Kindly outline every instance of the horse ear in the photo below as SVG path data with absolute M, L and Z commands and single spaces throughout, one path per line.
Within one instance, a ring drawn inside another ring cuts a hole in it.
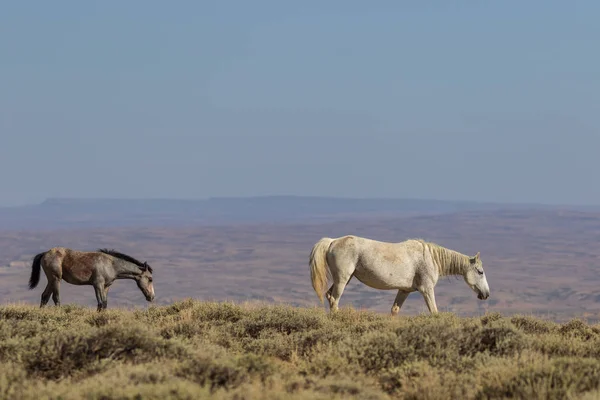
M 480 260 L 480 252 L 478 252 L 474 257 L 470 257 L 470 263 L 473 264 L 478 263 L 476 262 Z

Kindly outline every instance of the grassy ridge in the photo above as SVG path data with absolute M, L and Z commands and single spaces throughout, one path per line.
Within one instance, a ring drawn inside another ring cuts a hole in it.
M 0 306 L 0 399 L 203 399 L 318 399 L 455 398 L 465 399 L 508 398 L 600 398 L 600 326 L 590 326 L 577 319 L 563 325 L 530 317 L 503 317 L 495 313 L 479 318 L 461 318 L 448 314 L 393 318 L 373 313 L 344 309 L 332 316 L 322 310 L 269 305 L 259 306 L 191 301 L 136 311 L 112 309 L 99 313 L 92 309 L 69 306 L 42 309 L 26 306 Z

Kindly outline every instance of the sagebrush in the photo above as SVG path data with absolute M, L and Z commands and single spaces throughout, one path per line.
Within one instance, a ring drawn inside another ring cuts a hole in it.
M 167 306 L 132 311 L 112 309 L 99 313 L 92 309 L 70 306 L 45 308 L 12 305 L 0 307 L 0 399 L 330 399 L 341 398 L 374 399 L 398 398 L 411 399 L 489 399 L 512 398 L 542 399 L 600 398 L 600 328 L 577 319 L 561 324 L 526 316 L 503 317 L 497 313 L 475 318 L 461 318 L 449 313 L 411 317 L 395 317 L 343 308 L 338 313 L 328 314 L 322 309 L 284 306 L 202 302 L 189 300 Z

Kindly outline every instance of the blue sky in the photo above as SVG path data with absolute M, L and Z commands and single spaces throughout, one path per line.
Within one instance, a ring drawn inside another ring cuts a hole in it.
M 591 1 L 416 2 L 316 1 L 289 2 L 275 1 L 131 1 L 124 2 L 40 1 L 5 2 L 0 7 L 0 205 L 35 203 L 48 197 L 193 198 L 281 194 L 364 197 L 398 197 L 587 204 L 600 204 L 600 187 L 597 176 L 600 166 L 600 53 L 596 50 L 600 41 L 600 3 Z

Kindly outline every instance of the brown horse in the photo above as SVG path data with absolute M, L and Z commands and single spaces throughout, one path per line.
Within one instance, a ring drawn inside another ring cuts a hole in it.
M 131 279 L 135 280 L 139 288 L 149 302 L 154 301 L 155 295 L 152 280 L 152 268 L 145 262 L 141 262 L 129 256 L 113 250 L 101 249 L 95 252 L 84 252 L 61 247 L 55 247 L 34 257 L 31 276 L 29 282 L 29 289 L 35 288 L 39 282 L 41 268 L 43 268 L 48 280 L 47 286 L 42 293 L 40 307 L 44 307 L 52 296 L 55 305 L 60 306 L 60 296 L 59 292 L 61 278 L 73 285 L 90 285 L 94 287 L 98 305 L 98 311 L 107 308 L 107 297 L 108 289 L 116 279 Z

